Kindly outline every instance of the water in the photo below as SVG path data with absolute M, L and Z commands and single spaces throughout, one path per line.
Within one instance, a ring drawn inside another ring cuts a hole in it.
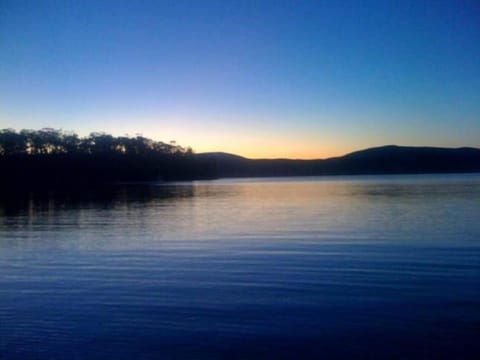
M 225 180 L 195 183 L 124 185 L 87 191 L 10 194 L 0 199 L 0 359 L 166 359 L 205 358 L 247 359 L 258 358 L 393 359 L 478 359 L 480 351 L 480 175 L 419 175 Z

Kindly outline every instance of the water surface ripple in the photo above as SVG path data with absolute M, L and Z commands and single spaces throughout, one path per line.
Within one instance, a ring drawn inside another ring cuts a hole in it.
M 64 191 L 2 195 L 0 199 L 0 359 L 221 359 L 284 358 L 368 359 L 480 359 L 480 175 L 415 175 L 221 180 L 189 183 L 126 185 L 72 192 Z

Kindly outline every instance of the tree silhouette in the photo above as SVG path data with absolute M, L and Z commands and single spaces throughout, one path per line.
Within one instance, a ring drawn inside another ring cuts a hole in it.
M 76 133 L 49 128 L 44 128 L 39 130 L 29 130 L 25 129 L 18 132 L 13 129 L 6 129 L 0 130 L 0 169 L 2 173 L 0 183 L 21 184 L 36 182 L 58 185 L 60 183 L 82 183 L 163 179 L 188 179 L 198 177 L 201 171 L 195 163 L 192 149 L 182 147 L 173 142 L 169 144 L 147 138 L 140 135 L 133 137 L 123 136 L 117 137 L 101 132 L 94 132 L 85 137 L 79 137 Z
M 60 130 L 49 128 L 43 128 L 39 130 L 22 130 L 18 133 L 13 129 L 4 129 L 0 130 L 0 155 L 34 155 L 57 154 L 111 154 L 115 153 L 124 154 L 146 155 L 151 154 L 191 154 L 193 151 L 189 148 L 185 149 L 174 142 L 167 144 L 159 141 L 155 141 L 144 137 L 139 134 L 135 137 L 121 136 L 123 137 L 115 137 L 109 134 L 102 132 L 94 132 L 89 134 L 89 136 L 81 138 L 75 133 L 67 133 Z

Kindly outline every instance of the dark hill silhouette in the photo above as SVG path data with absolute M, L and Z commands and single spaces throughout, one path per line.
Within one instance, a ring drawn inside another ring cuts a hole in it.
M 320 160 L 264 159 L 250 159 L 227 153 L 212 153 L 194 154 L 191 149 L 172 144 L 168 144 L 141 137 L 115 137 L 102 133 L 93 133 L 83 139 L 74 134 L 52 129 L 14 131 L 10 129 L 0 130 L 0 184 L 3 189 L 20 188 L 27 186 L 52 187 L 133 181 L 210 179 L 228 177 L 294 176 L 372 174 L 480 172 L 480 149 L 466 148 L 406 147 L 392 145 L 362 150 L 339 157 Z
M 199 158 L 212 160 L 219 161 L 217 160 L 225 161 L 248 160 L 250 159 L 241 156 L 229 153 L 223 152 L 204 152 L 206 153 L 202 153 L 196 154 L 196 157 Z
M 324 165 L 324 169 L 330 173 L 370 174 L 428 173 L 455 172 L 469 172 L 480 171 L 480 149 L 470 148 L 458 148 L 412 147 L 406 147 L 391 145 L 388 146 L 377 147 L 351 153 L 339 158 L 327 159 Z
M 341 175 L 368 174 L 397 174 L 471 172 L 480 172 L 480 149 L 463 147 L 462 148 L 411 147 L 390 145 L 353 152 L 340 157 L 314 160 L 266 159 L 248 159 L 224 153 L 195 154 L 197 161 L 214 169 L 217 177 L 273 176 Z

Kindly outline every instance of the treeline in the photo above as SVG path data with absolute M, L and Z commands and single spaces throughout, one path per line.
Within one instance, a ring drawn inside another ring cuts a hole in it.
M 162 142 L 149 139 L 142 136 L 130 137 L 126 136 L 120 137 L 115 137 L 109 134 L 99 132 L 95 132 L 86 137 L 80 137 L 76 134 L 72 132 L 66 132 L 50 128 L 45 128 L 38 130 L 22 130 L 17 132 L 13 129 L 4 129 L 0 130 L 0 155 L 6 156 L 19 155 L 84 154 L 125 154 L 129 155 L 168 154 L 178 154 L 183 155 L 192 153 L 191 147 L 186 149 L 173 143 L 167 144 Z
M 139 136 L 131 137 L 127 136 L 117 137 L 104 133 L 93 133 L 83 138 L 74 133 L 48 128 L 39 130 L 20 130 L 6 129 L 0 130 L 0 184 L 12 186 L 38 185 L 44 187 L 48 185 L 56 186 L 64 185 L 124 181 L 163 180 L 184 180 L 209 177 L 208 170 L 197 165 L 191 148 L 185 148 L 173 142 L 169 144 Z

